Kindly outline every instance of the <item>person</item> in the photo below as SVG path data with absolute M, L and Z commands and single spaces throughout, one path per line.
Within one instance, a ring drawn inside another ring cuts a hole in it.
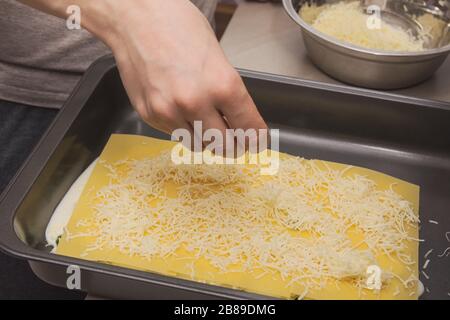
M 89 1 L 85 0 L 21 0 L 20 2 L 61 18 L 67 18 L 67 9 L 76 4 L 80 9 L 82 25 L 111 50 L 115 57 L 124 86 L 135 109 L 151 126 L 167 133 L 179 128 L 190 128 L 193 120 L 202 120 L 204 130 L 215 128 L 225 132 L 225 128 L 262 129 L 266 126 L 237 72 L 228 62 L 209 23 L 194 4 L 187 0 L 136 0 L 132 1 L 104 0 Z M 21 26 L 22 20 L 3 31 L 9 41 L 2 41 L 0 60 L 6 61 L 6 76 L 0 76 L 0 81 L 7 84 L 0 87 L 0 97 L 30 104 L 61 104 L 76 81 L 77 75 L 71 77 L 67 84 L 46 81 L 45 73 L 54 71 L 66 73 L 84 71 L 88 63 L 103 53 L 102 45 L 76 31 L 35 30 L 45 26 L 39 21 L 44 18 L 40 16 L 27 18 L 30 25 Z M 30 81 L 18 72 L 25 68 L 44 69 Z M 17 7 L 12 0 L 1 0 L 7 11 L 2 14 L 5 25 L 10 20 L 8 7 Z M 199 6 L 211 12 L 216 0 L 198 1 Z M 83 46 L 75 46 L 72 41 L 85 42 Z M 42 84 L 34 88 L 29 88 L 35 81 Z M 56 33 L 47 39 L 47 33 Z M 30 15 L 37 13 L 25 11 Z
M 89 65 L 98 58 L 110 52 L 114 55 L 123 84 L 132 104 L 140 116 L 151 126 L 167 133 L 180 128 L 191 130 L 193 121 L 202 121 L 203 130 L 214 128 L 224 132 L 228 128 L 265 129 L 266 125 L 236 70 L 228 62 L 216 38 L 211 23 L 217 0 L 137 0 L 130 1 L 116 0 L 0 0 L 0 191 L 4 188 L 39 137 L 52 120 L 56 109 L 62 106 Z M 12 261 L 0 256 L 0 282 L 11 281 L 11 272 L 24 269 Z M 72 8 L 79 8 L 81 28 L 67 28 L 66 20 Z M 5 289 L 0 295 L 13 295 L 3 282 L 0 287 Z M 24 293 L 30 290 L 28 286 L 20 289 Z

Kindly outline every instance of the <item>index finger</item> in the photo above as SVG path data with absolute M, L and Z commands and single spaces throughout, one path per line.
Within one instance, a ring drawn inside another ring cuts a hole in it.
M 231 92 L 219 102 L 219 104 L 215 107 L 226 117 L 227 121 L 231 128 L 248 130 L 246 129 L 267 129 L 267 126 L 241 79 L 239 79 L 239 84 L 236 90 Z

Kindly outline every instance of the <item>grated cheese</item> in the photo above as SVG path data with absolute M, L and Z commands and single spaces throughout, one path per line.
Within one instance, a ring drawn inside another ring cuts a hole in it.
M 446 258 L 450 253 L 450 247 L 448 247 L 439 255 L 437 256 L 440 258 L 441 258 L 445 256 Z
M 428 250 L 425 254 L 424 257 L 426 259 L 427 259 L 429 255 L 433 252 L 433 249 Z
M 408 265 L 413 263 L 413 258 L 405 253 L 409 241 L 419 241 L 408 236 L 407 228 L 419 223 L 411 205 L 392 189 L 378 190 L 375 182 L 361 175 L 346 175 L 346 170 L 334 170 L 323 166 L 321 162 L 283 155 L 277 176 L 260 176 L 260 167 L 247 165 L 174 165 L 168 151 L 153 158 L 121 161 L 115 164 L 98 163 L 109 170 L 110 184 L 98 190 L 93 206 L 96 214 L 91 220 L 78 222 L 90 226 L 88 233 L 78 234 L 66 233 L 67 240 L 83 237 L 92 237 L 96 240 L 87 247 L 86 252 L 115 248 L 127 255 L 148 258 L 173 256 L 180 247 L 207 260 L 215 267 L 224 272 L 230 269 L 244 272 L 259 268 L 270 274 L 277 273 L 290 280 L 291 285 L 300 284 L 305 287 L 305 296 L 310 288 L 324 288 L 327 279 L 348 280 L 363 289 L 366 285 L 368 267 L 377 264 L 375 257 L 380 252 L 397 258 Z M 414 279 L 404 280 L 384 269 L 381 277 L 385 283 L 394 276 L 400 279 L 407 288 Z M 362 233 L 365 238 L 355 245 L 349 237 L 349 233 Z M 176 185 L 176 194 L 167 193 L 167 185 Z M 195 278 L 195 268 L 191 264 L 191 277 Z
M 387 23 L 382 19 L 380 19 L 379 29 L 369 29 L 367 23 L 369 16 L 364 13 L 360 5 L 360 1 L 344 1 L 332 4 L 327 4 L 317 7 L 315 4 L 302 6 L 299 13 L 302 18 L 320 32 L 351 44 L 366 48 L 383 50 L 388 51 L 424 51 L 425 35 L 416 38 L 410 33 L 400 28 Z

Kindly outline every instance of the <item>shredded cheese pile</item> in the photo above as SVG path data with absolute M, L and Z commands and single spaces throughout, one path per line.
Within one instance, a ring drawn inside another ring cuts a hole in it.
M 424 34 L 417 39 L 409 32 L 400 28 L 387 23 L 381 18 L 379 28 L 371 29 L 368 26 L 368 20 L 370 16 L 365 14 L 362 9 L 359 1 L 354 1 L 348 2 L 344 1 L 333 4 L 327 4 L 318 7 L 315 5 L 305 5 L 300 10 L 300 15 L 307 23 L 311 24 L 314 28 L 323 33 L 341 40 L 364 48 L 377 49 L 387 51 L 424 51 Z
M 368 266 L 376 264 L 375 254 L 380 253 L 398 257 L 407 264 L 413 264 L 412 260 L 404 251 L 407 241 L 411 240 L 406 229 L 419 221 L 411 205 L 391 189 L 379 191 L 374 181 L 359 175 L 346 175 L 346 170 L 332 170 L 323 163 L 290 156 L 281 156 L 278 175 L 262 176 L 257 165 L 174 165 L 168 151 L 158 156 L 142 160 L 128 160 L 109 165 L 103 162 L 98 163 L 107 167 L 110 173 L 110 184 L 101 188 L 93 203 L 95 210 L 94 218 L 77 222 L 81 225 L 90 227 L 85 234 L 67 234 L 67 241 L 79 237 L 95 237 L 96 241 L 88 247 L 86 252 L 111 248 L 119 249 L 121 253 L 147 258 L 172 256 L 181 248 L 207 260 L 215 267 L 224 272 L 228 270 L 247 272 L 256 269 L 261 269 L 268 273 L 279 273 L 282 277 L 310 288 L 325 287 L 327 279 L 349 280 L 363 287 Z M 348 237 L 351 233 L 364 235 L 359 243 L 355 243 Z

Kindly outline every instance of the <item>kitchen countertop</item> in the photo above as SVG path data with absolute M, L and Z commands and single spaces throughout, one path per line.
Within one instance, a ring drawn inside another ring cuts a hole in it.
M 331 78 L 316 68 L 308 58 L 302 40 L 301 30 L 286 14 L 281 4 L 243 2 L 238 7 L 221 41 L 222 46 L 229 60 L 235 67 L 249 70 L 299 78 L 334 84 L 344 84 Z M 433 77 L 423 83 L 411 88 L 389 91 L 391 93 L 427 99 L 450 102 L 450 58 L 444 64 Z

